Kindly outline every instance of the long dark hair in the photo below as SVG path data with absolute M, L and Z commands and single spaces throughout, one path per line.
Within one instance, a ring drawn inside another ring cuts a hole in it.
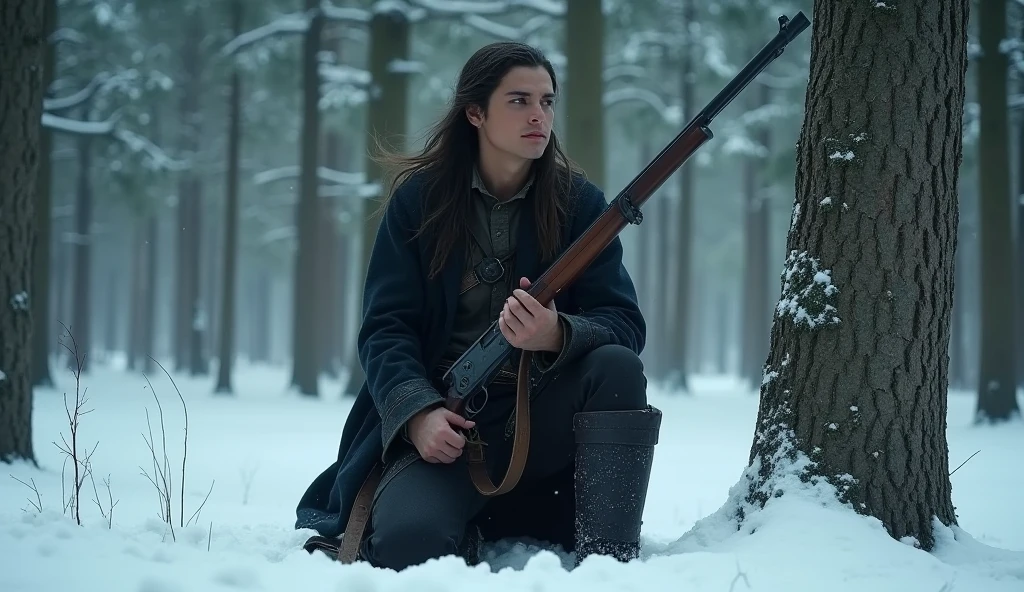
M 422 173 L 423 222 L 416 236 L 425 236 L 434 242 L 434 252 L 427 276 L 432 278 L 440 272 L 453 248 L 469 237 L 468 218 L 470 211 L 472 168 L 466 164 L 477 162 L 479 148 L 478 129 L 467 120 L 466 109 L 476 105 L 486 114 L 489 99 L 507 73 L 514 67 L 544 67 L 551 78 L 554 91 L 557 95 L 557 82 L 553 66 L 538 49 L 518 42 L 497 42 L 483 47 L 474 53 L 462 68 L 448 112 L 429 129 L 424 148 L 419 154 L 408 156 L 392 153 L 378 146 L 381 156 L 377 158 L 386 171 L 383 210 L 396 189 L 413 176 Z M 579 173 L 578 167 L 564 154 L 552 128 L 546 151 L 532 163 L 534 182 L 531 188 L 541 257 L 546 261 L 552 260 L 560 248 L 562 224 L 566 215 L 573 174 Z

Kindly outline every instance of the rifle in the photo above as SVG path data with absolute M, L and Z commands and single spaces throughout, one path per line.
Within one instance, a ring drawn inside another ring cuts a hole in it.
M 577 278 L 628 224 L 641 224 L 643 217 L 640 208 L 657 189 L 708 140 L 713 139 L 710 123 L 758 74 L 783 53 L 787 45 L 809 26 L 810 22 L 801 11 L 791 20 L 784 15 L 779 17 L 779 31 L 718 94 L 609 204 L 605 210 L 529 288 L 527 293 L 545 306 Z M 469 418 L 477 414 L 486 403 L 488 386 L 515 348 L 503 337 L 496 319 L 485 332 L 465 351 L 442 377 L 447 393 L 444 407 Z M 516 485 L 525 465 L 530 434 L 528 371 L 532 352 L 524 351 L 519 366 L 516 405 L 516 432 L 509 466 L 500 486 L 493 486 L 483 461 L 483 443 L 473 429 L 467 437 L 468 459 L 471 476 L 479 492 L 487 496 L 506 493 Z M 485 396 L 482 404 L 470 405 L 478 394 Z

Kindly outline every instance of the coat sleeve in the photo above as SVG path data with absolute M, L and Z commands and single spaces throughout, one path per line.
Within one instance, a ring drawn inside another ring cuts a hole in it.
M 363 295 L 362 323 L 358 335 L 359 359 L 366 375 L 367 387 L 382 421 L 382 444 L 385 452 L 410 418 L 423 409 L 443 403 L 443 399 L 428 379 L 423 360 L 423 347 L 419 333 L 425 302 L 424 280 L 415 243 L 412 239 L 414 230 L 401 187 L 388 205 L 379 226 L 369 260 Z
M 564 334 L 563 349 L 557 354 L 550 352 L 538 352 L 534 359 L 541 372 L 550 372 L 572 362 L 601 345 L 614 344 L 625 346 L 639 355 L 644 348 L 646 337 L 646 324 L 639 307 L 635 287 L 622 261 L 623 249 L 620 239 L 617 235 L 569 288 L 578 311 L 558 311 Z M 577 217 L 573 225 L 575 239 L 602 214 L 607 205 L 603 193 L 591 184 L 580 200 Z

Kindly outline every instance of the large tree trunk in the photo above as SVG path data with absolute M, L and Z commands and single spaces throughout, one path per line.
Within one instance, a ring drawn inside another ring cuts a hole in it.
M 752 449 L 748 502 L 761 506 L 783 492 L 777 479 L 788 473 L 828 481 L 856 511 L 879 519 L 893 538 L 914 537 L 924 550 L 934 548 L 933 519 L 948 525 L 956 522 L 951 496 L 946 438 L 947 361 L 958 216 L 957 190 L 961 157 L 968 0 L 926 4 L 900 3 L 895 10 L 870 4 L 815 1 L 810 72 L 805 116 L 797 148 L 796 201 L 800 214 L 787 240 L 787 256 Z
M 1017 213 L 1017 276 L 1018 280 L 1016 300 L 1018 304 L 1017 309 L 1017 362 L 1018 386 L 1024 390 L 1024 114 L 1019 113 L 1017 130 L 1018 136 L 1018 174 L 1017 178 L 1018 186 L 1014 201 Z M 1018 5 L 1018 41 L 1024 44 L 1024 5 Z M 1017 75 L 1018 83 L 1018 92 L 1024 96 L 1024 71 L 1018 71 Z
M 37 386 L 52 386 L 53 382 L 49 366 L 51 335 L 50 301 L 52 202 L 51 166 L 52 132 L 42 127 L 40 134 L 38 178 L 36 190 L 35 210 L 37 231 L 34 245 L 32 306 L 33 326 L 33 358 L 32 385 Z M 55 75 L 56 61 L 55 42 L 50 41 L 45 46 L 43 82 L 44 96 Z M 57 0 L 46 0 L 44 7 L 44 28 L 47 38 L 56 29 L 57 13 Z
M 35 462 L 32 438 L 32 360 L 33 322 L 31 307 L 33 284 L 33 242 L 36 236 L 34 203 L 40 160 L 49 156 L 40 153 L 40 122 L 42 113 L 45 36 L 43 3 L 36 0 L 6 0 L 0 7 L 0 81 L 0 135 L 4 140 L 0 145 L 0 285 L 0 412 L 0 461 L 9 462 L 20 459 Z
M 407 14 L 399 8 L 374 12 L 370 25 L 370 44 L 368 60 L 368 67 L 378 93 L 369 99 L 367 119 L 367 137 L 372 142 L 367 150 L 366 177 L 367 183 L 381 183 L 382 171 L 374 158 L 378 156 L 372 141 L 377 140 L 391 150 L 402 150 L 407 127 L 408 73 L 394 70 L 388 67 L 394 60 L 409 60 L 410 48 L 410 25 Z M 362 203 L 363 237 L 362 251 L 356 276 L 358 299 L 358 309 L 361 310 L 363 284 L 372 248 L 380 221 L 379 204 L 369 199 Z M 356 396 L 366 378 L 358 359 L 358 348 L 351 347 L 350 375 L 344 390 L 345 394 Z
M 296 217 L 297 245 L 294 269 L 292 360 L 293 365 L 292 384 L 301 395 L 318 396 L 318 380 L 320 366 L 316 308 L 319 204 L 317 174 L 320 132 L 318 55 L 325 19 L 317 11 L 305 37 L 302 62 L 303 74 L 303 118 L 301 140 L 299 193 Z M 318 0 L 306 0 L 306 11 L 317 9 Z
M 1005 0 L 981 0 L 978 17 L 981 54 L 977 59 L 978 98 L 980 107 L 979 150 L 980 211 L 981 327 L 980 364 L 976 418 L 978 422 L 1006 420 L 1019 412 L 1016 399 L 1015 341 L 1015 323 L 1007 320 L 1013 319 L 1017 308 L 1015 302 L 1013 226 L 1013 211 L 1010 205 L 1009 124 L 1007 100 L 1008 58 L 1000 47 L 1007 33 Z
M 221 298 L 220 328 L 218 362 L 218 375 L 215 392 L 232 394 L 231 375 L 234 359 L 237 270 L 239 202 L 239 193 L 241 126 L 241 74 L 237 67 L 232 70 L 229 104 L 228 165 L 226 195 L 224 244 L 223 283 Z M 232 5 L 233 30 L 236 36 L 242 33 L 243 5 L 242 0 L 233 0 Z
M 567 151 L 583 170 L 590 181 L 603 188 L 606 182 L 605 173 L 604 121 L 603 93 L 604 19 L 601 3 L 588 0 L 567 0 L 565 20 L 566 42 L 566 59 L 570 73 L 567 77 L 564 90 L 568 114 L 566 136 Z

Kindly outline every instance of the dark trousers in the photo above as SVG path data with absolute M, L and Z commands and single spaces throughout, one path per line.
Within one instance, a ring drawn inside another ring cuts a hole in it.
M 434 558 L 458 553 L 471 523 L 493 532 L 544 539 L 557 538 L 544 535 L 559 531 L 571 539 L 574 515 L 565 515 L 565 508 L 572 508 L 572 469 L 575 457 L 574 414 L 583 411 L 620 411 L 646 408 L 646 381 L 640 359 L 630 350 L 619 345 L 600 346 L 559 371 L 531 403 L 531 438 L 527 462 L 517 487 L 511 493 L 490 498 L 481 495 L 472 484 L 463 455 L 451 464 L 429 463 L 421 459 L 411 445 L 403 441 L 402 446 L 413 449 L 398 455 L 377 490 L 362 554 L 373 565 L 399 570 Z M 474 419 L 481 437 L 487 444 L 484 449 L 492 479 L 496 484 L 507 469 L 513 438 L 514 385 L 494 385 L 484 409 Z M 532 520 L 542 509 L 528 502 L 538 489 L 563 496 L 561 516 Z M 563 527 L 551 526 L 550 518 L 560 519 Z M 520 525 L 517 533 L 508 525 Z M 538 526 L 530 532 L 530 522 Z

